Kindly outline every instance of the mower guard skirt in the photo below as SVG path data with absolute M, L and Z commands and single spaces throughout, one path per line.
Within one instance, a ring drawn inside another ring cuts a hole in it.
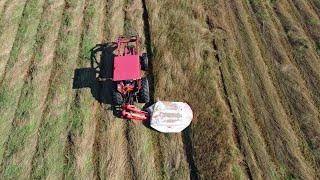
M 161 132 L 168 133 L 180 132 L 190 125 L 191 122 L 193 117 L 193 113 L 190 107 L 187 103 L 179 102 L 173 102 L 159 101 L 148 108 L 147 108 L 150 118 L 150 126 L 155 129 Z

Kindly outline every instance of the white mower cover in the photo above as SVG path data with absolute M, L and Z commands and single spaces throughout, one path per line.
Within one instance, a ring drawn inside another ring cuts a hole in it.
M 161 132 L 167 133 L 171 133 L 180 132 L 190 125 L 191 121 L 192 121 L 193 115 L 192 111 L 190 107 L 187 103 L 179 102 L 174 102 L 158 101 L 147 109 L 150 115 L 150 126 L 155 129 Z

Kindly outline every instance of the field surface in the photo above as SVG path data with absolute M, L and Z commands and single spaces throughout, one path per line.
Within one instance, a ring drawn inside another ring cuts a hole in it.
M 314 0 L 35 0 L 0 0 L 0 179 L 311 179 L 320 179 L 320 0 Z M 141 123 L 115 118 L 111 103 L 112 73 L 112 62 L 114 47 L 110 45 L 119 35 L 141 35 L 143 50 L 148 53 L 152 68 L 146 75 L 151 83 L 151 95 L 153 100 L 181 101 L 188 102 L 194 111 L 194 119 L 192 125 L 180 134 L 162 134 L 151 129 Z M 92 61 L 92 57 L 96 58 L 97 63 Z

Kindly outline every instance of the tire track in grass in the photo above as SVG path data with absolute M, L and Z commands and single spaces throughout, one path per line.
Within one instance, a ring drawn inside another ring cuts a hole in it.
M 65 164 L 64 179 L 86 177 L 93 177 L 93 164 L 91 160 L 94 136 L 94 129 L 95 123 L 92 122 L 98 104 L 94 102 L 93 96 L 90 92 L 89 88 L 85 89 L 76 89 L 73 94 L 73 102 L 71 106 L 69 123 L 67 129 L 67 140 L 65 144 L 64 150 Z M 81 40 L 79 58 L 78 56 L 77 64 L 78 70 L 89 65 L 90 65 L 90 50 L 101 38 L 101 23 L 102 16 L 104 16 L 102 2 L 103 1 L 97 0 L 95 1 L 91 1 L 86 5 L 83 25 L 84 27 Z M 95 82 L 83 82 L 91 84 L 91 88 L 95 88 Z M 85 81 L 91 80 L 95 81 L 95 76 L 94 79 L 86 79 Z M 86 74 L 82 74 L 83 77 Z M 92 93 L 95 90 L 91 90 Z
M 40 20 L 43 8 L 43 1 L 29 1 L 26 5 L 24 11 L 24 15 L 19 26 L 17 37 L 18 40 L 15 41 L 15 46 L 11 52 L 8 64 L 11 64 L 6 69 L 8 75 L 4 77 L 2 83 L 2 87 L 0 90 L 0 103 L 1 107 L 0 112 L 0 129 L 2 133 L 0 137 L 0 155 L 1 153 L 0 161 L 3 161 L 4 152 L 7 151 L 7 146 L 5 145 L 9 134 L 11 133 L 13 119 L 21 96 L 23 85 L 25 81 L 29 67 L 32 56 L 33 48 L 35 42 L 35 38 Z
M 12 1 L 8 1 L 7 8 L 5 9 L 1 18 L 0 25 L 0 42 L 7 42 L 5 43 L 1 43 L 0 46 L 0 55 L 1 59 L 0 64 L 0 88 L 4 87 L 2 85 L 8 64 L 8 61 L 12 54 L 13 47 L 20 47 L 18 46 L 21 42 L 21 35 L 20 33 L 20 37 L 18 32 L 23 30 L 21 26 L 25 22 L 23 18 L 25 17 L 24 13 L 26 10 L 26 4 L 27 6 L 26 0 L 23 1 L 19 0 L 14 0 Z
M 297 143 L 297 138 L 294 133 L 291 126 L 288 121 L 288 117 L 285 113 L 278 96 L 270 80 L 270 78 L 267 72 L 267 68 L 262 59 L 262 55 L 256 40 L 255 35 L 249 22 L 248 13 L 241 2 L 230 2 L 231 12 L 235 13 L 233 16 L 238 20 L 239 28 L 237 36 L 240 38 L 239 43 L 239 47 L 241 47 L 244 57 L 243 70 L 247 72 L 245 77 L 251 87 L 252 99 L 253 97 L 254 110 L 259 118 L 259 122 L 260 127 L 267 127 L 260 130 L 265 134 L 265 140 L 269 146 L 268 150 L 272 157 L 274 162 L 282 169 L 281 175 L 286 177 L 297 176 L 303 178 L 310 178 L 314 176 L 314 173 L 305 162 Z M 295 163 L 292 163 L 291 159 L 295 159 Z M 252 61 L 248 62 L 250 58 Z
M 63 145 L 65 141 L 64 136 L 67 125 L 68 112 L 70 108 L 71 87 L 72 75 L 76 60 L 75 60 L 78 56 L 82 20 L 84 5 L 84 1 L 71 1 L 66 2 L 62 21 L 63 21 L 59 34 L 59 40 L 55 54 L 53 69 L 49 79 L 51 87 L 48 90 L 45 107 L 41 116 L 41 122 L 38 131 L 37 144 L 31 163 L 31 167 L 30 178 L 43 178 L 62 177 L 63 173 Z
M 92 160 L 94 168 L 93 172 L 93 176 L 94 178 L 99 180 L 101 179 L 100 164 L 100 145 L 101 123 L 100 115 L 96 112 L 94 118 L 96 122 L 95 123 L 95 131 L 94 138 L 93 149 L 93 153 Z M 100 91 L 100 87 L 98 87 L 99 89 Z
M 233 123 L 234 135 L 233 134 L 236 143 L 237 143 L 238 147 L 241 141 L 240 138 L 240 134 L 238 133 L 238 129 L 236 125 L 235 124 L 235 120 L 234 113 L 231 107 L 231 103 L 229 99 L 230 96 L 227 90 L 227 87 L 226 78 L 223 73 L 222 67 L 220 65 L 219 68 L 219 72 L 221 81 L 223 88 L 223 92 L 226 97 L 225 100 L 229 111 L 230 111 L 232 118 Z M 244 160 L 243 165 L 246 173 L 246 177 L 251 180 L 253 179 L 247 160 L 244 157 L 243 162 Z M 219 53 L 218 44 L 214 38 L 213 43 L 213 48 L 217 53 L 215 56 L 216 59 L 219 64 L 222 64 L 220 55 Z
M 316 143 L 316 139 L 320 137 L 320 125 L 318 120 L 319 113 L 310 96 L 310 93 L 306 86 L 304 81 L 297 68 L 292 64 L 286 49 L 282 44 L 281 39 L 277 33 L 275 25 L 270 19 L 270 14 L 266 11 L 267 7 L 263 4 L 251 4 L 254 13 L 260 12 L 266 15 L 262 21 L 258 16 L 255 21 L 258 26 L 258 32 L 260 33 L 262 48 L 267 50 L 265 55 L 266 63 L 272 70 L 270 73 L 274 82 L 286 111 L 292 120 L 290 122 L 293 126 L 296 133 L 299 137 L 300 147 L 303 149 L 305 158 L 308 158 L 309 163 L 312 162 L 313 167 L 316 167 L 312 159 L 315 158 L 320 162 L 316 152 L 319 145 Z M 306 147 L 307 143 L 311 146 L 315 148 L 313 151 L 310 147 L 310 150 Z M 255 17 L 253 13 L 251 17 Z M 315 157 L 310 158 L 310 155 Z

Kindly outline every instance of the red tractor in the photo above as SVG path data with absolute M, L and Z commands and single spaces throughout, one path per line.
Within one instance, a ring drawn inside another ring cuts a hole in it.
M 124 37 L 119 37 L 117 40 L 117 53 L 114 58 L 113 80 L 115 83 L 115 87 L 112 92 L 113 100 L 114 105 L 121 105 L 121 113 L 123 118 L 139 120 L 146 120 L 148 115 L 146 112 L 140 110 L 133 105 L 136 100 L 140 103 L 148 103 L 150 100 L 148 79 L 142 76 L 142 70 L 147 71 L 148 69 L 148 58 L 146 53 L 140 54 L 140 38 L 137 36 L 132 36 L 128 38 Z

